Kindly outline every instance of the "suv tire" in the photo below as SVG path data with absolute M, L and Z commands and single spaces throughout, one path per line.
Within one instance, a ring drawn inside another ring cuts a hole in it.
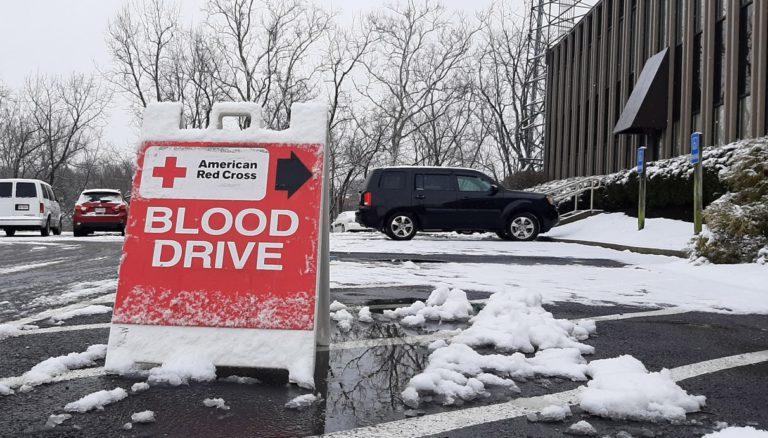
M 7 237 L 12 237 L 15 235 L 16 231 L 15 229 L 9 228 L 5 228 L 4 231 Z
M 533 214 L 525 212 L 512 215 L 507 222 L 504 233 L 510 240 L 519 241 L 532 241 L 536 239 L 540 231 L 540 224 L 538 218 Z
M 53 234 L 57 236 L 62 234 L 62 219 L 60 218 L 58 222 L 58 226 L 57 227 L 53 229 Z
M 40 229 L 41 236 L 45 237 L 49 236 L 51 231 L 50 223 L 50 219 L 49 217 L 46 221 L 46 222 L 45 226 Z
M 416 226 L 416 222 L 412 214 L 408 213 L 396 213 L 391 215 L 387 221 L 384 230 L 385 234 L 390 238 L 394 240 L 410 240 L 415 236 L 417 231 Z

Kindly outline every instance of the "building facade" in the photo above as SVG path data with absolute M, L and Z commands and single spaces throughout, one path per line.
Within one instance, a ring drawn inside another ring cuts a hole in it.
M 667 158 L 690 153 L 689 140 L 691 132 L 702 131 L 704 145 L 717 145 L 768 134 L 768 0 L 601 0 L 547 54 L 547 88 L 544 168 L 550 179 L 611 173 L 634 166 L 636 149 L 649 140 L 639 135 L 614 135 L 613 130 L 646 60 L 665 47 L 669 49 L 668 68 L 667 127 L 661 133 L 658 144 L 648 149 L 658 151 L 650 160 Z

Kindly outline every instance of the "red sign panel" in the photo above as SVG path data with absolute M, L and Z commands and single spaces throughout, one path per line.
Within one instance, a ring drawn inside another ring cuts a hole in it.
M 128 324 L 305 330 L 314 330 L 323 163 L 322 146 L 314 144 L 270 144 L 146 142 L 139 154 L 113 319 L 114 323 Z

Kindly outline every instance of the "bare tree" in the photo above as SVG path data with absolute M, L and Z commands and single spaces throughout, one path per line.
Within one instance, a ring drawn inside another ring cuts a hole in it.
M 481 119 L 493 140 L 493 146 L 503 167 L 495 171 L 502 179 L 525 167 L 526 159 L 533 158 L 535 152 L 521 142 L 522 132 L 519 125 L 521 121 L 524 103 L 525 83 L 529 80 L 530 73 L 526 68 L 525 28 L 515 24 L 516 19 L 503 9 L 490 11 L 483 19 L 482 41 L 477 56 L 477 91 L 483 103 L 483 110 L 486 116 Z
M 419 129 L 421 124 L 416 121 L 418 115 L 429 105 L 446 97 L 440 92 L 457 68 L 462 65 L 471 47 L 474 31 L 461 16 L 449 16 L 440 4 L 432 1 L 420 2 L 409 0 L 405 5 L 389 7 L 382 12 L 375 12 L 369 16 L 369 26 L 373 31 L 376 38 L 375 50 L 364 60 L 369 81 L 361 90 L 378 112 L 389 119 L 388 149 L 394 164 L 399 158 L 403 142 Z
M 38 131 L 32 122 L 23 101 L 16 97 L 10 98 L 10 92 L 6 92 L 4 101 L 0 101 L 0 165 L 7 176 L 16 178 L 25 176 L 28 169 L 34 167 L 36 155 L 42 145 L 37 135 Z
M 25 88 L 25 94 L 31 105 L 29 117 L 41 145 L 41 175 L 53 186 L 58 171 L 69 164 L 79 154 L 89 148 L 98 147 L 105 108 L 109 101 L 110 97 L 94 77 L 80 74 L 75 74 L 66 79 L 52 77 L 36 76 L 28 79 Z
M 275 0 L 210 0 L 207 7 L 212 38 L 216 38 L 219 52 L 224 53 L 224 63 L 217 73 L 216 79 L 230 100 L 258 102 L 263 106 L 266 125 L 275 128 L 286 128 L 290 115 L 290 107 L 293 102 L 311 99 L 317 95 L 314 78 L 318 71 L 318 67 L 310 62 L 310 51 L 329 29 L 332 23 L 332 16 L 325 11 L 302 0 L 279 1 Z
M 108 29 L 107 44 L 113 59 L 113 69 L 107 76 L 118 88 L 133 97 L 138 107 L 142 108 L 153 101 L 175 100 L 182 94 L 179 88 L 180 84 L 171 72 L 178 67 L 178 41 L 181 32 L 178 25 L 179 10 L 177 5 L 161 0 L 141 2 L 135 0 L 126 4 L 123 8 L 109 24 Z

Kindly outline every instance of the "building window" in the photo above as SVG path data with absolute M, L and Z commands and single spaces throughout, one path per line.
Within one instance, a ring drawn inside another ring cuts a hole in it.
M 692 113 L 696 113 L 700 112 L 701 108 L 702 84 L 702 37 L 700 32 L 694 39 L 692 74 Z
M 745 138 L 751 135 L 751 87 L 752 65 L 753 3 L 749 1 L 742 0 L 742 6 L 740 11 L 739 24 L 738 80 L 739 112 L 739 138 Z

